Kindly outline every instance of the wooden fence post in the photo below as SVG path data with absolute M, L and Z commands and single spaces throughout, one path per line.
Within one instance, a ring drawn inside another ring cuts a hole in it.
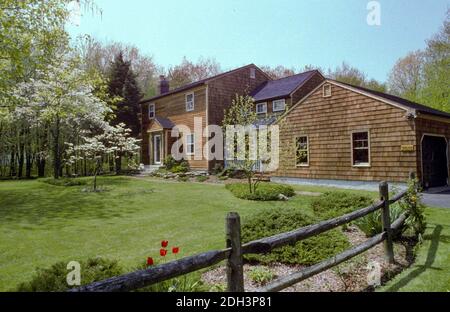
M 382 222 L 383 232 L 386 232 L 386 239 L 384 242 L 385 257 L 388 263 L 394 263 L 393 241 L 392 237 L 391 222 L 390 218 L 389 199 L 389 187 L 387 182 L 381 182 L 379 186 L 380 199 L 384 202 L 382 209 Z
M 227 292 L 244 292 L 243 262 L 241 239 L 241 234 L 240 217 L 238 213 L 232 212 L 227 215 L 226 220 L 226 242 L 227 248 L 231 248 L 231 253 L 227 261 Z

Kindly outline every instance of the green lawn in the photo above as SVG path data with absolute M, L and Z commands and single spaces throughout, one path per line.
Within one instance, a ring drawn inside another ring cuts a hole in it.
M 243 218 L 258 209 L 275 206 L 295 206 L 311 213 L 309 206 L 312 197 L 298 196 L 288 202 L 251 202 L 235 198 L 223 185 L 169 182 L 122 177 L 100 177 L 100 183 L 109 186 L 110 191 L 102 193 L 81 193 L 83 186 L 67 187 L 59 187 L 36 181 L 0 182 L 0 291 L 13 289 L 17 284 L 30 278 L 36 267 L 46 267 L 58 261 L 67 261 L 99 256 L 117 259 L 128 268 L 144 262 L 147 256 L 159 256 L 160 240 L 166 239 L 181 247 L 181 256 L 224 247 L 224 225 L 227 212 L 238 211 Z
M 408 269 L 397 276 L 384 287 L 381 288 L 382 291 L 429 291 L 450 292 L 450 209 L 434 208 L 427 208 L 426 214 L 428 224 L 423 243 L 418 248 L 416 262 Z

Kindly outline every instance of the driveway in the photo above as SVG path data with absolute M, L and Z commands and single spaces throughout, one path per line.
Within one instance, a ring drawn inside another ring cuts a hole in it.
M 423 193 L 423 203 L 427 205 L 428 206 L 433 207 L 450 208 L 450 190 L 446 190 L 438 193 L 434 193 L 428 192 Z

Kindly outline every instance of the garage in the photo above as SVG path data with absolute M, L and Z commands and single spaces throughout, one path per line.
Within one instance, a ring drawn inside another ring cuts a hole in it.
M 448 185 L 448 147 L 448 143 L 446 138 L 442 136 L 428 135 L 424 135 L 422 141 L 422 156 L 423 184 L 424 188 L 439 187 Z

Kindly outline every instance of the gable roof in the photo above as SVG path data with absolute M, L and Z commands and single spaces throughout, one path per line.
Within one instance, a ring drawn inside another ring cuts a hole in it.
M 289 96 L 315 74 L 320 72 L 316 70 L 305 72 L 291 76 L 275 80 L 268 81 L 264 83 L 253 91 L 250 95 L 254 98 L 255 102 L 266 100 L 281 98 Z
M 159 99 L 160 98 L 180 92 L 196 87 L 200 86 L 207 83 L 211 81 L 222 77 L 236 72 L 237 71 L 248 68 L 253 67 L 257 68 L 258 69 L 269 79 L 271 78 L 256 66 L 256 65 L 252 63 L 223 73 L 194 82 L 185 85 L 178 88 L 172 90 L 166 93 L 162 94 L 146 99 L 141 100 L 138 104 L 142 104 Z
M 353 88 L 369 94 L 398 104 L 406 109 L 411 109 L 421 113 L 429 114 L 437 116 L 450 118 L 450 113 L 444 112 L 424 105 L 414 102 L 408 100 L 400 97 L 385 93 L 373 90 L 358 86 L 353 85 L 330 79 L 327 80 L 333 82 Z
M 166 118 L 159 117 L 155 117 L 154 120 L 155 121 L 164 129 L 172 129 L 175 125 L 170 119 Z

